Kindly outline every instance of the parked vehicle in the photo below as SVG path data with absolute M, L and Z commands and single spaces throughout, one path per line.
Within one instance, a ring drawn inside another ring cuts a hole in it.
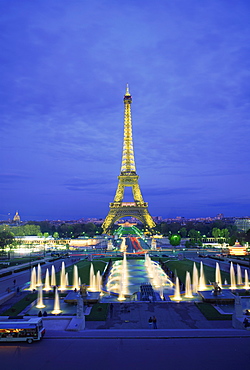
M 4 316 L 0 316 L 0 342 L 8 342 L 21 341 L 25 341 L 29 343 L 40 340 L 44 336 L 45 332 L 45 328 L 43 326 L 43 322 L 41 317 L 34 318 L 30 318 L 26 317 L 25 318 L 21 317 L 16 318 Z

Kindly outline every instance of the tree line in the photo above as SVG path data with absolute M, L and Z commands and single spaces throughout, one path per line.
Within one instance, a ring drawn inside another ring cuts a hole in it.
M 156 225 L 154 231 L 159 233 L 167 237 L 171 240 L 171 235 L 179 235 L 183 238 L 191 238 L 187 242 L 187 246 L 198 245 L 202 245 L 202 241 L 207 237 L 214 237 L 219 243 L 226 242 L 233 245 L 237 239 L 241 243 L 250 242 L 250 229 L 246 232 L 239 232 L 236 226 L 228 223 L 222 220 L 218 220 L 210 223 L 194 222 L 188 222 L 184 225 L 180 223 L 176 222 L 169 223 L 165 222 Z M 31 221 L 26 224 L 17 226 L 0 225 L 0 248 L 14 243 L 15 236 L 24 236 L 35 235 L 46 238 L 51 235 L 56 239 L 65 238 L 92 237 L 99 234 L 102 234 L 102 230 L 101 226 L 91 223 L 77 223 L 73 224 L 63 223 L 59 225 L 54 225 L 47 221 Z M 138 228 L 143 229 L 144 225 L 137 225 Z M 173 243 L 177 243 L 177 239 L 172 238 Z
M 183 238 L 189 238 L 191 239 L 187 242 L 187 246 L 200 245 L 201 247 L 203 241 L 207 238 L 212 237 L 216 239 L 219 244 L 225 242 L 230 245 L 234 245 L 236 240 L 243 244 L 250 241 L 250 229 L 246 232 L 242 232 L 238 231 L 237 227 L 234 225 L 222 220 L 217 220 L 211 223 L 193 222 L 187 222 L 184 227 L 181 223 L 175 222 L 169 223 L 163 222 L 155 226 L 155 230 L 167 237 L 171 238 L 171 235 L 179 235 Z

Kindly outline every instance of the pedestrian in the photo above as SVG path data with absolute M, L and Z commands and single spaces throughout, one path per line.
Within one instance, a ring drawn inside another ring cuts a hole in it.
M 13 281 L 14 287 L 16 283 L 16 279 L 14 279 Z
M 153 324 L 153 328 L 156 329 L 157 329 L 157 320 L 155 316 L 153 316 L 152 320 Z
M 245 318 L 243 322 L 245 328 L 249 327 L 250 325 L 250 324 L 247 318 Z
M 151 316 L 148 321 L 149 328 L 152 329 L 153 325 L 153 320 Z

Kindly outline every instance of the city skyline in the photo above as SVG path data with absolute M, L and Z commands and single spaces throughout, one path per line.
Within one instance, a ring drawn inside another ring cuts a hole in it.
M 250 26 L 249 21 L 250 3 L 245 0 L 202 3 L 195 0 L 160 1 L 156 5 L 147 0 L 134 3 L 119 3 L 113 0 L 68 2 L 63 0 L 58 3 L 46 0 L 36 2 L 3 0 L 0 4 L 1 51 L 0 72 L 1 101 L 0 118 L 1 148 L 0 189 L 1 195 L 0 220 L 5 220 L 18 210 L 22 220 L 77 220 L 83 218 L 105 218 L 115 193 L 121 166 L 123 135 L 123 96 L 128 82 L 133 101 L 132 106 L 133 136 L 136 168 L 143 197 L 148 204 L 150 215 L 171 218 L 179 216 L 190 218 L 215 216 L 222 213 L 227 217 L 242 217 L 250 215 L 250 198 L 248 188 L 250 177 L 248 166 L 250 127 L 249 123 L 250 103 Z

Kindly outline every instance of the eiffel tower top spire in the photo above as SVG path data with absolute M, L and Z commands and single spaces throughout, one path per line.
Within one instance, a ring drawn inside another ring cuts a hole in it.
M 126 87 L 126 92 L 124 96 L 124 133 L 123 148 L 122 161 L 121 170 L 121 174 L 136 173 L 133 144 L 132 132 L 132 128 L 131 109 L 132 97 L 129 91 L 128 83 Z
M 126 86 L 126 91 L 125 96 L 128 96 L 129 95 L 130 97 L 128 82 Z

